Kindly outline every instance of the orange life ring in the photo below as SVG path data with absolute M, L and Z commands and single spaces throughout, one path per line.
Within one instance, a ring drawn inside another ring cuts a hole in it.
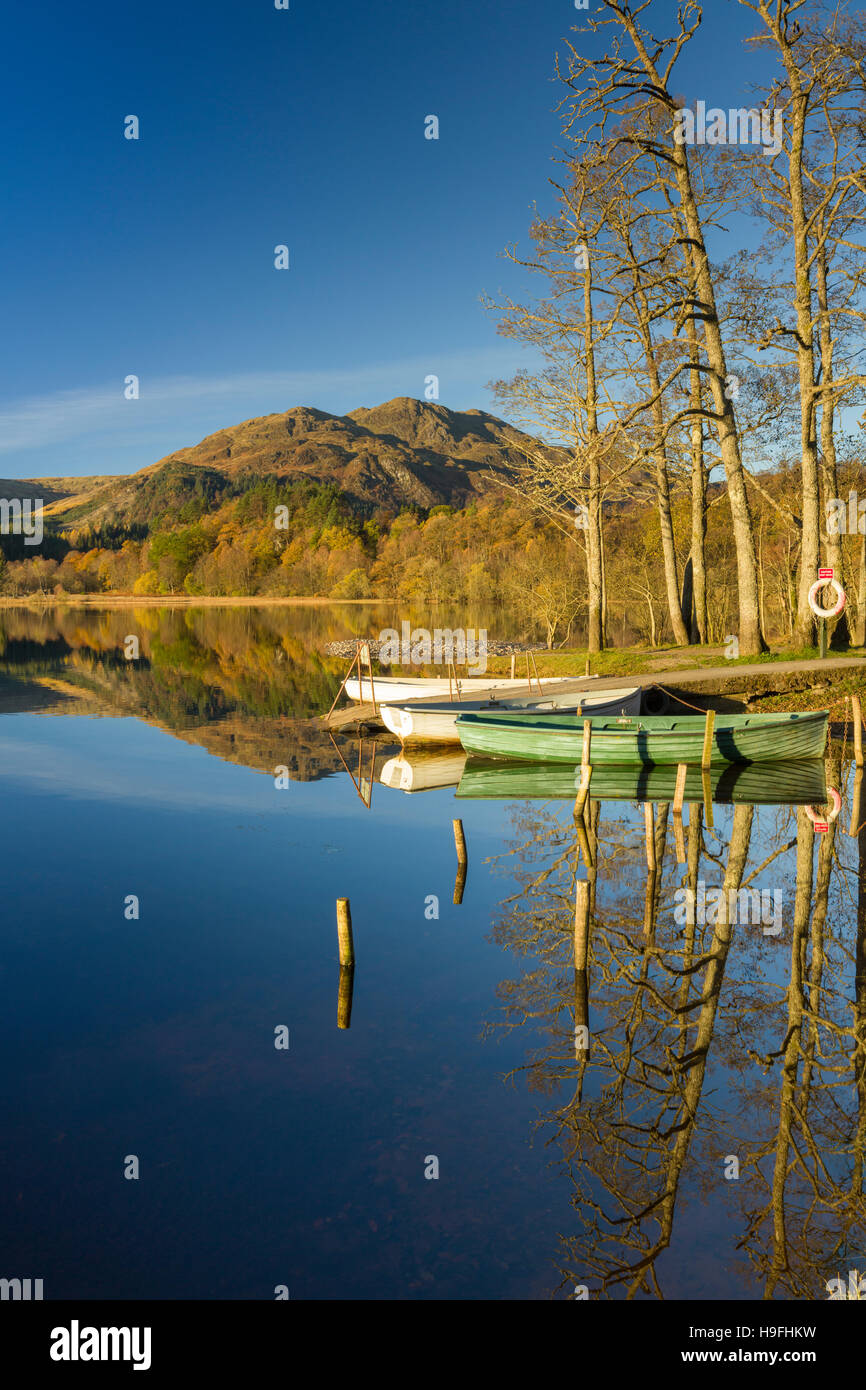
M 808 601 L 813 614 L 820 619 L 827 619 L 840 615 L 846 603 L 845 591 L 835 578 L 833 579 L 819 579 L 811 586 L 808 596 Z M 828 584 L 832 585 L 837 594 L 836 605 L 831 609 L 823 609 L 816 602 L 816 595 Z
M 831 787 L 828 791 L 830 800 L 832 804 L 832 811 L 827 815 L 823 809 L 810 806 L 805 807 L 806 814 L 812 823 L 823 822 L 831 822 L 837 818 L 841 809 L 842 802 L 840 794 L 836 789 Z

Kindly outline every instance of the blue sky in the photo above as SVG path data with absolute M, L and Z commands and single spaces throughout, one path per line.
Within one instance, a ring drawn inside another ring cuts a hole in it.
M 518 346 L 501 338 L 479 295 L 521 291 L 519 272 L 500 256 L 507 242 L 525 240 L 534 198 L 544 206 L 558 132 L 554 54 L 581 15 L 570 0 L 292 0 L 289 11 L 276 10 L 272 0 L 150 0 L 144 5 L 49 2 L 10 10 L 5 33 L 4 131 L 6 210 L 0 226 L 5 351 L 0 379 L 0 477 L 129 472 L 229 424 L 303 403 L 339 413 L 401 395 L 423 396 L 426 375 L 439 376 L 441 403 L 454 408 L 493 407 L 485 383 L 527 361 Z M 759 60 L 741 48 L 755 18 L 735 0 L 710 0 L 701 33 L 681 63 L 678 86 L 685 97 L 736 106 L 759 73 Z M 650 10 L 660 33 L 676 9 L 671 0 L 655 0 Z M 424 139 L 424 118 L 433 113 L 441 120 L 439 141 Z M 274 246 L 289 245 L 291 269 L 274 269 Z M 140 377 L 140 400 L 123 400 L 124 378 Z M 124 117 L 139 116 L 140 140 L 124 140 Z

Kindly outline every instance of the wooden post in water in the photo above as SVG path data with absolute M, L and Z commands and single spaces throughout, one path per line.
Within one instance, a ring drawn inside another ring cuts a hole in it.
M 702 770 L 709 770 L 711 765 L 715 715 L 715 711 L 711 709 L 706 712 L 704 739 L 701 764 Z
M 860 770 L 863 766 L 863 729 L 860 694 L 852 694 L 851 699 L 853 726 L 854 752 L 855 766 Z
M 591 719 L 587 718 L 583 723 L 582 761 L 581 766 L 584 768 L 591 763 L 591 732 L 592 730 Z
M 581 773 L 581 779 L 575 804 L 574 811 L 575 817 L 582 816 L 589 793 L 592 769 L 591 764 L 591 731 L 592 727 L 590 719 L 585 719 L 583 725 L 583 735 Z
M 852 837 L 858 835 L 862 824 L 863 778 L 863 768 L 856 768 L 852 791 L 851 816 L 848 833 Z
M 339 957 L 341 967 L 353 967 L 355 961 L 351 918 L 350 903 L 347 898 L 339 898 L 336 903 Z
M 582 818 L 584 810 L 589 794 L 592 769 L 590 764 L 582 766 L 581 773 L 581 779 L 575 803 L 574 812 L 575 818 Z
M 575 1023 L 575 1061 L 588 1060 L 590 1054 L 588 1022 L 588 987 L 587 970 L 574 970 L 575 995 L 574 1019 Z
M 591 892 L 589 880 L 577 879 L 575 886 L 574 954 L 574 1023 L 575 1057 L 577 1061 L 588 1061 L 589 1051 L 588 1008 L 588 980 L 587 971 L 589 924 Z
M 704 812 L 707 828 L 714 833 L 714 828 L 712 808 L 712 787 L 709 770 L 703 768 L 702 773 L 702 784 L 704 804 Z
M 677 863 L 686 863 L 686 854 L 682 814 L 685 787 L 688 768 L 686 764 L 678 764 L 673 807 L 673 818 Z
M 454 838 L 458 864 L 453 897 L 453 903 L 461 906 L 464 891 L 467 873 L 468 857 L 462 820 L 454 818 L 453 823 Z
M 647 869 L 652 873 L 656 868 L 655 836 L 654 829 L 654 815 L 652 802 L 646 802 L 644 806 L 646 849 Z
M 648 941 L 653 937 L 653 922 L 657 876 L 657 856 L 656 849 L 654 804 L 648 800 L 644 805 L 647 870 L 647 881 L 645 895 L 644 934 Z
M 350 1025 L 353 997 L 354 965 L 350 966 L 341 966 L 339 974 L 337 1023 L 338 1029 L 349 1029 Z
M 580 852 L 583 856 L 584 862 L 589 873 L 594 867 L 591 848 L 584 814 L 575 814 L 575 830 Z
M 587 966 L 590 900 L 590 886 L 588 880 L 577 879 L 575 889 L 576 893 L 575 904 L 574 935 L 574 966 L 576 971 L 585 971 Z
M 467 865 L 468 859 L 465 837 L 461 819 L 453 819 L 453 828 L 456 851 L 459 865 Z

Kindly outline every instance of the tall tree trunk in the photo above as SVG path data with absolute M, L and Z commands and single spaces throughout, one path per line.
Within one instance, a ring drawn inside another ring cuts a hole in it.
M 693 577 L 693 561 L 690 553 L 683 568 L 682 586 L 680 604 L 681 612 L 689 633 L 690 641 L 694 641 Z
M 655 435 L 654 462 L 658 512 L 667 601 L 674 642 L 678 645 L 688 646 L 689 635 L 682 609 L 670 496 L 670 488 L 664 430 L 664 411 L 659 373 L 650 328 L 650 307 L 636 279 L 635 284 L 637 305 L 642 320 L 638 325 L 643 344 L 651 394 L 653 400 L 652 413 Z
M 860 537 L 860 548 L 857 605 L 856 623 L 854 633 L 855 645 L 861 647 L 866 645 L 866 534 Z
M 691 432 L 691 553 L 692 577 L 692 603 L 690 611 L 684 615 L 690 619 L 690 636 L 692 642 L 706 644 L 708 640 L 705 545 L 706 537 L 706 471 L 704 467 L 701 375 L 699 368 L 698 336 L 694 316 L 689 314 L 687 325 L 690 352 L 693 365 L 690 370 L 690 406 L 697 413 L 692 417 Z
M 843 550 L 841 531 L 829 531 L 827 525 L 827 508 L 829 500 L 838 498 L 838 479 L 835 443 L 835 401 L 832 390 L 834 372 L 833 361 L 834 348 L 829 311 L 826 249 L 824 244 L 817 249 L 816 270 L 822 393 L 820 407 L 821 475 L 824 502 L 822 536 L 827 560 L 834 570 L 834 576 L 844 589 Z M 834 649 L 843 649 L 850 645 L 850 632 L 847 610 L 843 610 L 834 628 L 831 644 Z
M 736 418 L 732 401 L 727 394 L 728 370 L 714 290 L 712 269 L 706 247 L 698 202 L 692 184 L 686 145 L 678 143 L 674 136 L 675 104 L 666 92 L 665 77 L 648 50 L 642 30 L 633 14 L 626 7 L 606 1 L 628 33 L 642 67 L 663 98 L 671 121 L 670 146 L 666 151 L 666 167 L 672 170 L 687 235 L 698 301 L 695 307 L 703 322 L 710 388 L 717 420 L 721 457 L 725 472 L 737 560 L 739 624 L 739 648 L 742 655 L 756 655 L 768 649 L 761 628 L 758 596 L 756 551 Z
M 667 463 L 663 447 L 657 447 L 655 454 L 656 488 L 667 603 L 674 640 L 677 645 L 687 646 L 689 642 L 689 633 L 684 620 L 681 601 L 671 508 Z
M 587 644 L 589 652 L 596 653 L 604 650 L 605 643 L 602 577 L 603 558 L 601 549 L 600 504 L 598 490 L 590 484 L 588 503 L 588 523 L 586 537 L 587 579 Z
M 603 569 L 601 474 L 598 450 L 599 438 L 594 338 L 594 321 L 592 295 L 592 274 L 589 255 L 587 251 L 583 273 L 584 305 L 584 339 L 586 374 L 586 398 L 587 430 L 589 437 L 589 477 L 587 549 L 588 652 L 599 652 L 604 649 L 606 620 Z
M 790 97 L 789 133 L 790 137 L 787 178 L 794 262 L 794 303 L 797 330 L 796 345 L 799 380 L 802 507 L 802 526 L 795 641 L 810 646 L 815 640 L 815 619 L 808 602 L 809 589 L 817 578 L 820 538 L 820 509 L 815 399 L 814 325 L 807 212 L 803 184 L 804 151 L 810 96 L 804 87 L 800 67 L 791 41 L 796 32 L 777 0 L 748 0 L 762 18 L 776 46 L 785 69 Z

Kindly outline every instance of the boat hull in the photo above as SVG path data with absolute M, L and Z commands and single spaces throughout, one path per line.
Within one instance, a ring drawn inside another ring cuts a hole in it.
M 449 684 L 448 678 L 396 677 L 374 676 L 372 686 L 369 676 L 365 674 L 362 682 L 355 676 L 345 682 L 345 694 L 355 703 L 372 702 L 374 694 L 377 703 L 403 702 L 423 698 L 447 698 L 451 692 L 461 692 L 470 699 L 477 693 L 485 694 L 489 691 L 507 691 L 529 695 L 534 691 L 538 696 L 538 686 L 545 688 L 563 684 L 563 677 L 533 678 L 531 686 L 526 679 L 496 678 L 488 677 L 460 678 L 455 686 L 454 680 Z
M 460 744 L 460 738 L 457 725 L 458 715 L 486 711 L 506 713 L 517 711 L 545 716 L 572 714 L 585 710 L 597 715 L 635 714 L 639 713 L 642 691 L 637 687 L 586 693 L 585 697 L 579 692 L 561 696 L 553 694 L 503 698 L 490 700 L 450 702 L 413 702 L 380 704 L 380 714 L 385 726 L 399 738 L 404 746 L 423 744 Z
M 716 715 L 710 758 L 712 762 L 743 763 L 807 759 L 823 756 L 829 727 L 827 710 L 801 714 Z M 527 715 L 492 715 L 483 711 L 458 717 L 458 731 L 463 748 L 471 754 L 528 761 L 581 763 L 584 719 L 579 716 L 533 719 Z M 589 720 L 592 727 L 590 761 L 592 766 L 621 763 L 659 766 L 702 762 L 705 722 L 703 716 L 643 717 Z

